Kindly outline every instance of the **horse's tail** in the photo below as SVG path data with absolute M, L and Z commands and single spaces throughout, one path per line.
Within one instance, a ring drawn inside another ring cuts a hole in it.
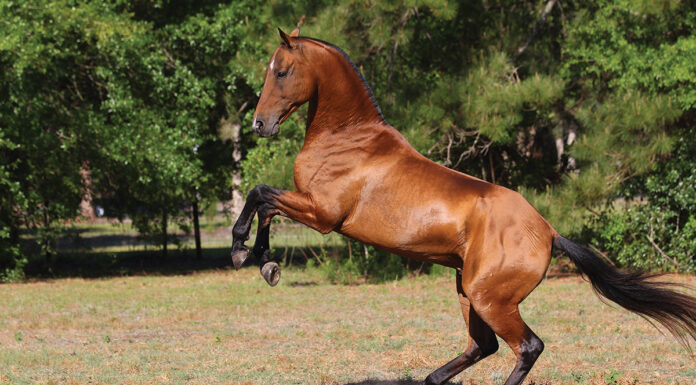
M 573 262 L 588 278 L 595 292 L 628 310 L 636 313 L 649 321 L 654 320 L 662 324 L 683 345 L 690 351 L 689 337 L 696 339 L 696 298 L 673 289 L 685 287 L 679 284 L 652 280 L 659 274 L 633 272 L 624 272 L 605 262 L 588 249 L 569 240 L 559 235 L 553 239 L 553 246 L 565 252 Z

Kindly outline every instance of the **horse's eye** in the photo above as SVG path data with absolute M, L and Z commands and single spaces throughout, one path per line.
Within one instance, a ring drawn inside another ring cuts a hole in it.
M 282 78 L 286 76 L 287 74 L 287 72 L 283 71 L 279 71 L 277 74 L 278 79 L 279 78 Z

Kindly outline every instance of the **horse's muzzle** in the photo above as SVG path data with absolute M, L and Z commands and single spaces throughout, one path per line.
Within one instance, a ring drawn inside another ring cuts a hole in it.
M 270 137 L 276 135 L 279 131 L 279 121 L 277 120 L 271 125 L 266 124 L 265 119 L 256 118 L 254 122 L 253 127 L 259 136 L 264 137 Z

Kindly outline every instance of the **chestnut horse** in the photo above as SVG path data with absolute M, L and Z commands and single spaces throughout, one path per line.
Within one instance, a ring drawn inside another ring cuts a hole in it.
M 253 127 L 261 137 L 269 137 L 278 133 L 280 125 L 302 104 L 309 102 L 305 142 L 294 163 L 294 192 L 259 184 L 249 194 L 242 212 L 233 229 L 232 259 L 236 268 L 240 268 L 250 252 L 244 243 L 248 238 L 253 217 L 258 213 L 258 230 L 253 252 L 261 261 L 261 271 L 268 284 L 275 285 L 281 276 L 279 266 L 269 257 L 269 226 L 273 215 L 281 215 L 304 224 L 324 234 L 333 231 L 396 254 L 457 269 L 456 284 L 463 315 L 468 326 L 469 341 L 466 351 L 428 376 L 425 384 L 441 384 L 498 349 L 497 334 L 509 345 L 517 357 L 517 363 L 505 384 L 521 384 L 545 346 L 521 318 L 518 305 L 540 282 L 547 272 L 553 247 L 564 251 L 588 278 L 596 292 L 629 310 L 658 321 L 683 342 L 696 337 L 696 299 L 672 289 L 670 283 L 654 281 L 652 275 L 622 272 L 604 262 L 587 249 L 564 238 L 518 193 L 442 166 L 424 157 L 411 147 L 402 134 L 386 122 L 369 87 L 360 72 L 343 51 L 328 43 L 299 35 L 298 29 L 288 35 L 279 30 L 283 42 L 274 52 L 266 72 L 265 83 L 255 112 Z

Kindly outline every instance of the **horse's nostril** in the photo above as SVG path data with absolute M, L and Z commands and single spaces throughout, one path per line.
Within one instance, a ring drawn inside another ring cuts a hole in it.
M 254 127 L 255 130 L 258 131 L 262 129 L 263 129 L 264 125 L 263 121 L 259 120 L 255 120 Z

